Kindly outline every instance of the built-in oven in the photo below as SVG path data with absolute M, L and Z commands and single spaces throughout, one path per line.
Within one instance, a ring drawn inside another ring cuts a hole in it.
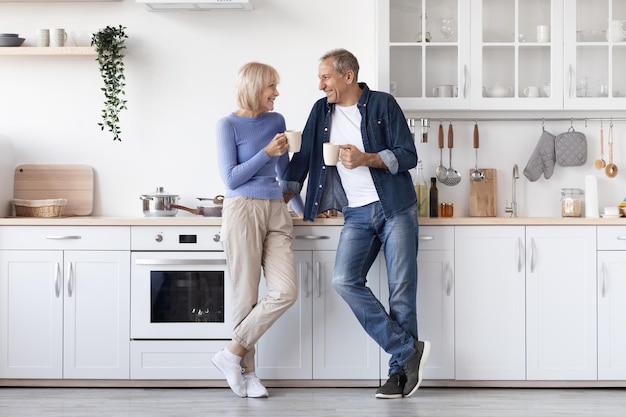
M 131 230 L 131 378 L 153 378 L 157 379 L 211 377 L 212 367 L 210 357 L 229 340 L 232 334 L 232 327 L 230 305 L 231 293 L 226 260 L 220 240 L 219 226 L 178 227 L 133 226 Z

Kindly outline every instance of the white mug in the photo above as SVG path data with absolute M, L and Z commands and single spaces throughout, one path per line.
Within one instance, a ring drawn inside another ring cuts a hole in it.
M 286 130 L 285 133 L 288 143 L 288 151 L 294 153 L 299 152 L 301 148 L 301 132 L 296 130 Z
M 550 26 L 546 25 L 538 25 L 537 28 L 537 42 L 549 42 L 550 40 Z
M 525 88 L 524 88 L 523 92 L 526 97 L 540 97 L 540 91 L 539 87 L 535 86 L 529 86 Z
M 337 165 L 340 149 L 340 145 L 328 142 L 324 142 L 323 145 L 323 158 L 325 165 L 329 166 L 333 166 Z
M 37 46 L 40 47 L 48 47 L 50 44 L 50 30 L 48 29 L 38 29 L 36 33 L 37 35 Z
M 67 41 L 67 34 L 64 29 L 51 29 L 50 32 L 50 46 L 53 47 L 60 47 L 64 46 L 66 41 Z
M 433 88 L 432 92 L 434 96 L 439 97 L 452 97 L 453 95 L 453 86 L 451 85 L 437 85 L 437 86 Z

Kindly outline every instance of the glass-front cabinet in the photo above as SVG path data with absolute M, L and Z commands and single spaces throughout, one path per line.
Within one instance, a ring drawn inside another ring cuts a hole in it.
M 565 0 L 564 15 L 565 50 L 564 55 L 565 72 L 564 95 L 564 107 L 568 109 L 610 109 L 623 110 L 626 106 L 626 38 L 626 0 Z
M 404 110 L 431 109 L 470 109 L 469 88 L 470 43 L 469 28 L 469 2 L 462 0 L 378 0 L 380 29 L 379 34 L 380 67 L 379 72 L 379 89 L 393 94 Z
M 473 73 L 471 88 L 471 108 L 476 109 L 562 109 L 562 57 L 563 33 L 561 24 L 562 4 L 560 0 L 472 0 L 471 5 L 471 29 L 472 49 L 471 68 Z

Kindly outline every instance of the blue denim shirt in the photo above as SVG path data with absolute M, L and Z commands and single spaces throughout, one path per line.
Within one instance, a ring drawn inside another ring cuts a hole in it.
M 370 168 L 370 172 L 382 206 L 385 217 L 389 218 L 413 205 L 417 202 L 409 170 L 417 165 L 417 151 L 404 114 L 391 94 L 370 90 L 365 83 L 358 83 L 362 90 L 357 106 L 362 116 L 361 129 L 365 152 L 378 154 L 389 170 Z M 322 98 L 314 104 L 302 134 L 302 143 L 300 152 L 294 154 L 280 183 L 283 193 L 299 194 L 308 174 L 308 180 L 303 220 L 314 221 L 316 215 L 330 209 L 342 210 L 349 204 L 336 167 L 323 164 L 323 143 L 329 141 L 331 117 L 335 104 L 329 104 L 326 98 Z

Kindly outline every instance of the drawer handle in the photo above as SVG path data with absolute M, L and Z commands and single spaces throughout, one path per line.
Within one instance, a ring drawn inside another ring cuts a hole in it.
M 50 235 L 52 236 L 48 236 L 44 237 L 47 239 L 54 240 L 77 240 L 83 238 L 79 235 L 66 235 L 62 236 Z
M 626 236 L 617 236 L 617 240 L 626 240 Z
M 326 236 L 308 235 L 297 235 L 296 237 L 295 235 L 295 239 L 306 240 L 321 240 L 330 239 L 330 236 Z
M 431 241 L 435 239 L 434 236 L 430 235 L 423 235 L 425 236 L 420 235 L 419 238 L 420 241 Z
M 211 260 L 203 259 L 137 259 L 136 262 L 137 265 L 221 265 L 226 264 L 226 260 L 224 259 Z

